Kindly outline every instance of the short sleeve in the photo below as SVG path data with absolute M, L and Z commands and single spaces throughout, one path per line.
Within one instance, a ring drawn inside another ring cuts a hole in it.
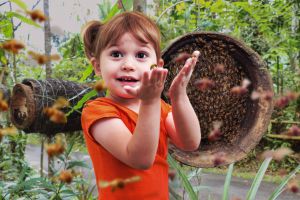
M 163 100 L 161 100 L 162 115 L 162 119 L 165 120 L 168 115 L 168 113 L 172 111 L 172 109 L 171 105 L 167 103 Z
M 82 129 L 87 136 L 93 138 L 89 132 L 90 127 L 97 121 L 103 118 L 112 118 L 110 117 L 116 118 L 120 118 L 120 116 L 119 112 L 116 107 L 106 102 L 96 99 L 97 100 L 90 101 L 86 103 L 82 111 L 81 121 L 82 127 Z

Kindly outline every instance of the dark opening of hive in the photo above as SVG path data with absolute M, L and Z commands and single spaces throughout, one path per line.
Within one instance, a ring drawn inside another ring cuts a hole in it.
M 228 36 L 222 34 L 207 32 L 188 34 L 178 39 L 174 42 L 164 51 L 163 56 L 165 63 L 165 67 L 169 70 L 164 92 L 166 94 L 174 78 L 182 67 L 182 64 L 176 63 L 175 58 L 181 53 L 185 52 L 190 54 L 197 49 L 201 53 L 190 81 L 187 89 L 187 93 L 200 122 L 202 137 L 201 144 L 198 151 L 190 153 L 181 151 L 170 144 L 170 151 L 176 159 L 186 164 L 199 167 L 211 167 L 217 165 L 212 159 L 212 155 L 219 153 L 226 153 L 226 159 L 222 165 L 231 163 L 244 157 L 259 141 L 265 129 L 272 110 L 272 103 L 261 100 L 255 101 L 251 100 L 250 95 L 253 90 L 272 91 L 272 87 L 271 80 L 262 62 L 257 54 L 240 42 Z M 222 125 L 220 129 L 223 134 L 220 140 L 214 141 L 208 141 L 208 135 L 213 127 L 214 121 L 221 121 Z M 244 79 L 250 80 L 251 84 L 248 88 L 248 92 L 243 95 L 235 95 L 230 92 L 231 88 L 236 86 L 240 86 Z M 202 78 L 207 78 L 214 81 L 215 85 L 211 88 L 201 92 L 195 83 Z M 223 72 L 214 70 L 220 66 L 224 68 Z M 171 103 L 167 96 L 163 97 L 170 103 Z
M 17 84 L 14 88 L 13 90 L 13 94 L 11 98 L 11 106 L 10 104 L 11 110 L 11 118 L 13 122 L 17 128 L 22 129 L 26 127 L 32 123 L 33 119 L 34 110 L 33 103 L 34 100 L 32 94 L 31 88 L 25 85 L 21 84 Z

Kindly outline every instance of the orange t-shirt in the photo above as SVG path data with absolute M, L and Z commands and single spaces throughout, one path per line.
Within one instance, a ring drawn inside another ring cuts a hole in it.
M 82 112 L 82 117 L 81 119 L 85 140 L 93 165 L 97 182 L 103 181 L 107 181 L 109 182 L 118 178 L 125 179 L 135 176 L 139 176 L 142 180 L 126 184 L 124 188 L 117 189 L 113 192 L 111 187 L 101 188 L 98 187 L 99 199 L 104 200 L 132 200 L 136 199 L 141 200 L 165 200 L 169 198 L 168 189 L 168 170 L 167 155 L 168 151 L 167 142 L 167 134 L 164 122 L 172 107 L 161 99 L 161 110 L 160 131 L 159 142 L 157 152 L 153 166 L 146 170 L 141 170 L 135 169 L 125 164 L 116 158 L 111 154 L 95 140 L 89 131 L 90 127 L 98 120 L 104 118 L 120 118 L 124 123 L 131 133 L 133 133 L 137 122 L 138 114 L 135 112 L 123 106 L 122 106 L 107 98 L 103 97 L 87 102 Z

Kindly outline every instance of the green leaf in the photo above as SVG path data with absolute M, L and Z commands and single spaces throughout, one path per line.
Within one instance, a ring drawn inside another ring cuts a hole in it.
M 195 192 L 191 184 L 188 180 L 187 176 L 185 175 L 183 170 L 171 156 L 172 155 L 168 155 L 168 161 L 171 166 L 177 171 L 181 179 L 180 179 L 183 185 L 183 186 L 187 192 L 190 200 L 198 200 L 197 194 Z
M 8 1 L 12 2 L 16 4 L 21 8 L 25 10 L 27 10 L 27 5 L 21 0 L 10 0 Z
M 65 152 L 66 157 L 68 157 L 70 154 L 72 150 L 75 143 L 75 138 L 72 138 L 71 143 L 70 141 Z
M 230 183 L 232 175 L 232 174 L 234 163 L 230 164 L 226 177 L 224 185 L 223 194 L 222 200 L 228 200 L 229 198 L 228 194 L 229 190 Z
M 49 192 L 49 190 L 53 192 L 56 192 L 56 188 L 55 185 L 47 181 L 47 179 L 43 178 L 41 178 L 40 182 L 40 186 L 41 186 L 48 190 Z
M 61 190 L 60 193 L 64 194 L 68 194 L 73 196 L 77 195 L 72 191 L 74 190 L 66 189 L 65 190 Z
M 121 11 L 118 7 L 118 2 L 116 2 L 112 7 L 110 11 L 104 20 L 104 22 L 109 21 L 110 19 Z M 132 10 L 133 4 L 133 0 L 124 0 L 122 1 L 124 6 L 126 10 L 127 11 Z
M 42 28 L 41 26 L 36 23 L 32 20 L 24 16 L 19 14 L 20 13 L 12 12 L 7 12 L 7 17 L 12 18 L 10 17 L 15 17 L 22 21 L 22 22 L 26 23 L 30 25 L 32 25 L 38 28 Z
M 81 109 L 85 102 L 92 98 L 93 97 L 97 96 L 97 91 L 93 90 L 91 90 L 91 91 L 85 94 L 79 102 L 78 100 L 78 103 L 73 107 L 72 108 L 66 115 L 67 116 L 71 115 L 70 114 L 74 112 L 74 110 L 78 110 Z
M 8 19 L 2 19 L 0 22 L 0 33 L 2 33 L 5 37 L 6 38 L 12 38 L 13 36 L 13 27 L 11 21 Z
M 262 180 L 265 173 L 272 158 L 266 158 L 259 169 L 256 175 L 249 191 L 248 191 L 246 199 L 249 200 L 254 200 L 257 192 Z
M 68 163 L 66 168 L 69 169 L 73 168 L 74 167 L 81 167 L 85 168 L 90 169 L 90 166 L 83 161 L 72 161 L 68 162 Z
M 88 76 L 91 76 L 89 75 L 93 72 L 93 68 L 91 64 L 87 67 L 87 68 L 83 73 L 82 77 L 80 78 L 79 82 L 82 82 L 86 80 Z
M 291 178 L 300 170 L 300 165 L 298 165 L 289 175 L 288 174 L 276 189 L 275 189 L 269 198 L 269 200 L 275 200 L 284 190 L 285 185 L 286 185 Z

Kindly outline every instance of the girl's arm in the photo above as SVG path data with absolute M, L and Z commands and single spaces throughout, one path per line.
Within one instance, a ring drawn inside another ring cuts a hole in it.
M 166 78 L 167 70 L 162 68 L 155 68 L 149 76 L 149 72 L 144 74 L 141 87 L 135 89 L 128 87 L 126 88 L 127 92 L 135 96 L 141 100 L 138 119 L 134 132 L 132 135 L 121 119 L 115 118 L 104 118 L 95 123 L 91 128 L 91 132 L 96 141 L 99 143 L 115 157 L 124 163 L 134 168 L 141 169 L 147 169 L 151 167 L 154 161 L 158 146 L 160 126 L 160 112 L 161 108 L 160 101 L 161 103 L 160 96 L 163 89 L 164 82 Z
M 178 147 L 183 150 L 188 151 L 192 151 L 196 150 L 199 146 L 201 138 L 201 134 L 200 125 L 196 114 L 191 104 L 186 92 L 186 88 L 191 76 L 199 55 L 199 51 L 195 51 L 192 56 L 192 57 L 187 60 L 184 66 L 179 73 L 175 78 L 172 83 L 169 92 L 170 97 L 172 106 L 172 112 L 168 114 L 166 121 L 166 128 L 169 135 L 173 143 Z

